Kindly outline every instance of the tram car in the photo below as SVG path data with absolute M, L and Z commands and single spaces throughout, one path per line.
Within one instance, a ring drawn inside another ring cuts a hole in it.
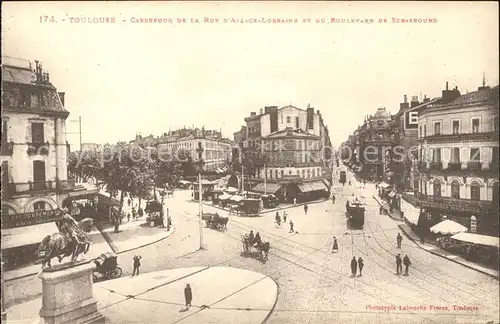
M 353 198 L 347 200 L 346 205 L 346 215 L 350 224 L 356 226 L 363 227 L 364 223 L 365 205 L 363 200 L 357 197 L 351 197 Z

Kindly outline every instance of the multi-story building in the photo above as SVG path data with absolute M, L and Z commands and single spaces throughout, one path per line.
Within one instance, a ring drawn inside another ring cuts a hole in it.
M 408 112 L 414 112 L 418 114 L 422 112 L 428 105 L 437 103 L 441 98 L 436 98 L 430 99 L 425 96 L 421 103 L 416 95 L 412 97 L 409 103 L 405 94 L 404 100 L 400 105 L 399 111 L 393 116 L 392 133 L 394 144 L 394 154 L 389 167 L 393 174 L 391 181 L 392 184 L 405 191 L 409 191 L 418 190 L 419 186 L 418 155 L 419 142 L 418 137 L 418 127 L 405 127 L 405 115 L 408 116 Z
M 11 250 L 39 243 L 44 236 L 58 232 L 55 222 L 61 215 L 56 211 L 63 206 L 71 206 L 71 200 L 96 194 L 98 190 L 88 191 L 83 187 L 75 185 L 74 180 L 68 179 L 67 164 L 66 120 L 69 114 L 65 107 L 64 93 L 60 92 L 51 84 L 48 73 L 43 72 L 41 64 L 36 61 L 35 70 L 29 61 L 4 57 L 2 67 L 2 141 L 1 150 L 2 172 L 2 252 L 10 258 Z
M 321 181 L 331 177 L 331 172 L 325 172 L 330 165 L 331 153 L 331 144 L 328 131 L 319 110 L 315 112 L 310 106 L 305 110 L 290 105 L 280 108 L 273 106 L 268 106 L 261 110 L 259 116 L 253 111 L 249 117 L 245 118 L 247 131 L 244 148 L 248 153 L 253 153 L 267 160 L 246 172 L 246 189 L 261 192 L 275 192 L 284 199 L 292 199 L 297 197 L 306 199 L 311 191 L 327 191 L 329 185 Z M 317 189 L 307 186 L 305 183 L 314 181 Z M 302 191 L 300 191 L 299 183 L 304 183 Z M 299 158 L 301 153 L 304 158 Z
M 164 134 L 160 137 L 154 137 L 151 135 L 146 138 L 137 137 L 136 140 L 131 143 L 143 146 L 151 146 L 156 147 L 163 152 L 167 152 L 172 153 L 182 149 L 188 152 L 195 161 L 199 160 L 199 150 L 202 149 L 202 156 L 204 172 L 209 172 L 222 173 L 228 171 L 228 165 L 231 161 L 232 147 L 232 141 L 222 136 L 221 132 L 213 130 L 197 129 L 188 129 L 184 128 L 176 131 L 172 131 Z
M 360 172 L 366 179 L 377 180 L 385 180 L 393 174 L 387 169 L 392 157 L 391 154 L 394 143 L 391 132 L 392 119 L 385 107 L 380 107 L 373 116 L 369 116 L 365 119 L 364 123 L 359 132 L 359 139 L 357 145 L 358 148 L 356 157 L 360 159 L 361 167 Z
M 419 137 L 421 144 L 419 155 L 421 159 L 421 178 L 420 182 L 421 204 L 430 226 L 446 217 L 462 223 L 474 232 L 498 235 L 499 216 L 498 211 L 498 167 L 499 157 L 498 146 L 499 130 L 498 126 L 499 98 L 499 87 L 488 87 L 484 85 L 476 91 L 461 95 L 457 88 L 449 91 L 447 83 L 439 103 L 429 105 L 419 116 Z

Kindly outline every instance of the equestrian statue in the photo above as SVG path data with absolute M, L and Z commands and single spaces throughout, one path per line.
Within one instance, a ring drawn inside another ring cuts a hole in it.
M 63 215 L 60 221 L 56 222 L 60 231 L 51 235 L 48 235 L 42 240 L 35 254 L 40 255 L 43 251 L 42 268 L 45 268 L 46 263 L 50 269 L 51 265 L 51 259 L 57 257 L 60 264 L 64 257 L 71 256 L 71 262 L 75 262 L 80 254 L 86 254 L 90 247 L 91 241 L 85 232 L 82 228 L 83 224 L 79 224 L 83 222 L 89 223 L 87 218 L 78 223 L 67 211 L 67 209 L 59 210 Z

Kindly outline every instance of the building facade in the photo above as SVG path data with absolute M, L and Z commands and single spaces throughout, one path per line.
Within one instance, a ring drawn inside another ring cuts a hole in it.
M 394 139 L 392 135 L 392 118 L 385 107 L 379 107 L 375 114 L 366 118 L 361 128 L 356 135 L 356 158 L 360 160 L 361 166 L 360 171 L 364 178 L 371 180 L 385 180 L 393 174 L 389 169 L 389 165 L 392 157 L 391 153 L 394 145 Z
M 221 132 L 213 130 L 206 130 L 203 128 L 187 129 L 186 128 L 166 133 L 159 137 L 137 138 L 131 143 L 143 146 L 152 146 L 157 147 L 159 151 L 173 153 L 179 150 L 184 150 L 188 152 L 194 161 L 199 161 L 199 150 L 202 149 L 202 159 L 204 163 L 203 168 L 204 172 L 211 172 L 222 173 L 228 171 L 228 166 L 231 161 L 232 149 L 232 141 L 222 136 Z
M 68 179 L 67 164 L 66 120 L 69 114 L 65 107 L 64 94 L 60 92 L 51 84 L 48 73 L 43 72 L 41 64 L 37 61 L 34 70 L 30 61 L 6 58 L 2 67 L 2 141 L 1 150 L 2 174 L 2 251 L 16 248 L 40 242 L 45 235 L 57 232 L 54 221 L 61 216 L 57 209 L 68 204 L 73 199 L 80 196 L 95 195 L 97 191 L 89 191 L 85 188 L 76 185 L 74 180 Z
M 320 191 L 328 191 L 329 183 L 326 184 L 320 180 L 331 180 L 331 172 L 325 171 L 330 167 L 331 153 L 331 144 L 328 129 L 324 122 L 319 110 L 317 111 L 310 107 L 302 109 L 290 105 L 279 108 L 275 106 L 267 106 L 258 113 L 252 112 L 249 117 L 245 118 L 246 126 L 246 134 L 242 140 L 243 144 L 242 155 L 253 162 L 247 161 L 249 165 L 244 171 L 245 175 L 245 189 L 260 192 L 276 193 L 283 199 L 292 200 L 297 197 L 307 199 L 305 192 Z M 319 190 L 314 190 L 309 186 L 300 191 L 297 184 L 314 181 L 319 182 L 315 185 Z M 313 160 L 308 160 L 307 155 Z M 304 161 L 300 156 L 304 157 Z
M 392 131 L 392 135 L 394 143 L 394 155 L 389 166 L 390 170 L 394 174 L 388 181 L 403 191 L 411 191 L 418 190 L 419 186 L 418 152 L 419 146 L 418 131 L 418 127 L 407 127 L 405 124 L 405 117 L 410 111 L 420 115 L 430 104 L 436 104 L 441 98 L 436 98 L 430 99 L 425 96 L 421 103 L 416 95 L 412 97 L 409 103 L 405 94 L 404 100 L 400 105 L 399 111 L 393 116 Z
M 457 88 L 449 90 L 447 84 L 440 101 L 430 105 L 419 115 L 419 126 L 418 131 L 421 148 L 419 152 L 420 163 L 420 183 L 421 205 L 430 226 L 446 217 L 461 223 L 472 231 L 488 234 L 498 235 L 498 139 L 499 134 L 498 127 L 499 95 L 498 86 L 491 88 L 484 85 L 476 91 L 461 95 Z

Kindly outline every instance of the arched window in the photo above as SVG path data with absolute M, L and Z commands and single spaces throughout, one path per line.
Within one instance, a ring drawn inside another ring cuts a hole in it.
M 473 200 L 480 200 L 480 184 L 477 182 L 475 181 L 471 183 L 470 195 L 470 199 Z
M 496 182 L 493 184 L 492 191 L 492 198 L 493 202 L 498 203 L 499 199 L 499 184 L 500 183 Z
M 441 197 L 441 182 L 437 179 L 436 178 L 433 182 L 433 195 L 436 197 Z
M 460 184 L 457 180 L 453 180 L 451 183 L 451 197 L 456 199 L 460 198 Z

